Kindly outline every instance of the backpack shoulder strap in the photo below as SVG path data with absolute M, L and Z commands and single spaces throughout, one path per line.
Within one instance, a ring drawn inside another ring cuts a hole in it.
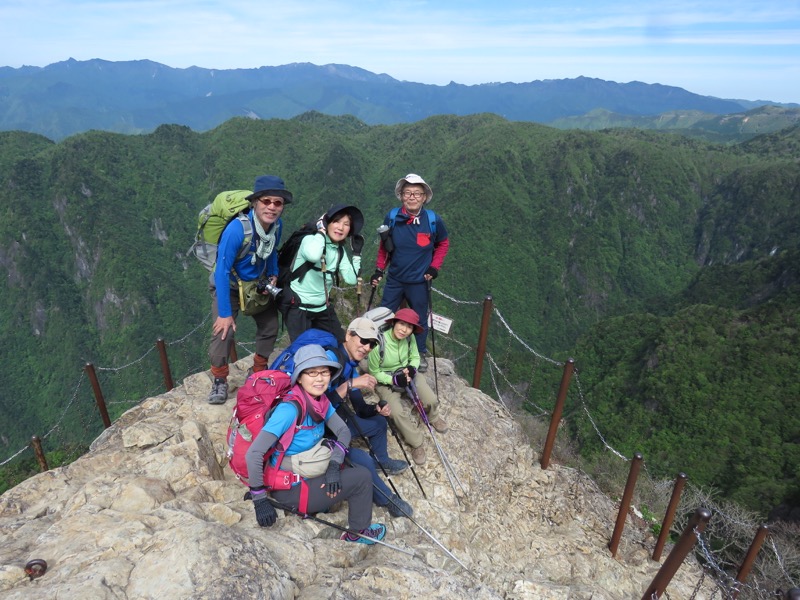
M 250 248 L 253 237 L 253 226 L 249 218 L 248 212 L 240 212 L 234 217 L 241 222 L 244 234 L 244 240 L 236 259 L 239 260 L 252 253 L 251 252 Z

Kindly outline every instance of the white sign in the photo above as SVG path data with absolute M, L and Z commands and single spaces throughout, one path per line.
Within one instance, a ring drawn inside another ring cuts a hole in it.
M 431 312 L 429 317 L 428 322 L 429 327 L 433 327 L 437 331 L 439 331 L 445 334 L 448 334 L 452 325 L 453 321 L 445 317 Z

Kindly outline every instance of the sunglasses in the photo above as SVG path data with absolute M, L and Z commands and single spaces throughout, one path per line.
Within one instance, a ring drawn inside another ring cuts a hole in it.
M 354 333 L 352 334 L 359 338 L 358 339 L 361 345 L 369 346 L 370 349 L 374 349 L 378 344 L 378 341 L 374 339 L 365 339 L 358 335 Z
M 267 197 L 262 197 L 257 199 L 262 205 L 267 206 L 273 205 L 277 208 L 284 206 L 284 201 L 281 199 L 271 199 Z

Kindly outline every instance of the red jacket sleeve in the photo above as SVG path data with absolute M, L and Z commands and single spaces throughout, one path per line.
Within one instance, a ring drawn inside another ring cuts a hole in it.
M 439 270 L 440 270 L 449 249 L 449 239 L 447 238 L 439 242 L 434 245 L 433 257 L 432 258 L 431 266 Z

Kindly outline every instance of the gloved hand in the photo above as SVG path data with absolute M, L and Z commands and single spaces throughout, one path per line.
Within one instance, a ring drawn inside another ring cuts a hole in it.
M 354 255 L 359 256 L 361 255 L 365 241 L 364 236 L 360 234 L 356 234 L 352 236 L 351 241 L 352 250 Z
M 384 275 L 384 271 L 380 269 L 376 269 L 376 270 L 372 276 L 370 282 L 373 287 L 377 286 Z
M 426 276 L 430 276 L 431 279 L 435 279 L 438 275 L 438 269 L 435 268 L 431 266 L 426 270 L 425 274 Z
M 408 387 L 408 379 L 406 375 L 402 370 L 398 370 L 393 374 L 392 379 L 393 385 L 402 388 Z
M 331 497 L 335 497 L 341 489 L 341 483 L 340 464 L 332 461 L 329 464 L 325 474 L 325 482 L 327 485 L 327 494 Z
M 411 381 L 413 380 L 417 371 L 415 367 L 411 365 L 406 365 L 406 369 L 408 373 L 408 380 Z
M 275 509 L 269 501 L 266 494 L 263 489 L 259 492 L 255 492 L 251 491 L 257 521 L 260 526 L 265 527 L 271 526 L 277 521 L 277 513 Z

